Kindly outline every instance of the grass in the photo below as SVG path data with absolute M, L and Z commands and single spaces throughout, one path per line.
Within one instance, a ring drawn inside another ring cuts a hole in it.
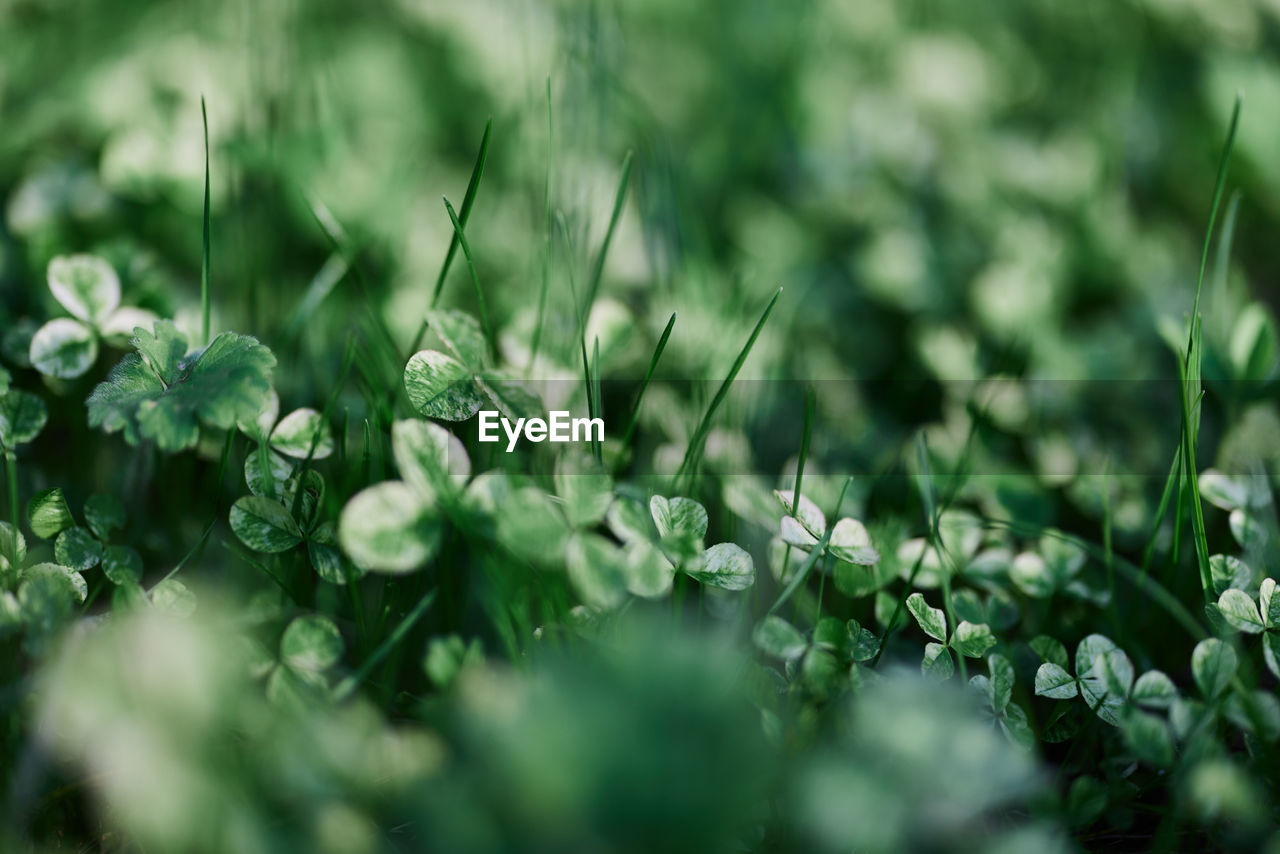
M 1115 87 L 1135 64 L 1175 60 L 1192 93 L 1222 88 L 1208 27 L 1190 40 L 1158 10 L 1108 10 L 1105 29 L 1033 8 L 1001 20 L 1002 51 L 987 46 L 996 10 L 902 8 L 878 31 L 817 8 L 794 35 L 760 3 L 731 8 L 563 10 L 521 32 L 553 27 L 565 56 L 513 84 L 515 47 L 403 9 L 392 26 L 325 3 L 305 20 L 256 10 L 217 22 L 263 34 L 256 57 L 193 80 L 247 73 L 256 101 L 211 84 L 214 137 L 202 97 L 203 184 L 168 147 L 171 81 L 119 41 L 119 73 L 132 82 L 128 125 L 67 71 L 41 81 L 42 110 L 15 98 L 0 178 L 7 216 L 0 305 L 0 435 L 12 539 L 0 572 L 0 776 L 0 850 L 165 850 L 810 851 L 1149 849 L 1265 850 L 1280 838 L 1275 757 L 1280 616 L 1273 618 L 1275 364 L 1263 364 L 1276 326 L 1249 286 L 1274 278 L 1262 235 L 1278 224 L 1264 192 L 1276 180 L 1235 100 L 1224 141 L 1201 98 L 1133 89 L 1157 148 L 1139 150 L 1109 108 L 1076 91 L 1080 66 Z M 476 406 L 540 415 L 582 403 L 607 425 L 603 442 L 492 447 L 477 439 Z M 1191 305 L 1175 339 L 1178 400 L 1106 401 L 1095 383 L 1037 383 L 1075 370 L 1099 378 L 1167 376 L 1162 306 Z M 94 345 L 83 374 L 59 377 L 31 365 L 32 336 L 57 321 Z M 114 22 L 86 10 L 85 32 L 129 32 L 155 56 L 199 57 L 126 1 Z M 1193 293 L 1164 293 L 1202 216 L 1188 203 L 1219 155 Z M 189 348 L 109 332 L 117 304 L 176 319 Z M 9 32 L 57 45 L 42 16 L 0 16 L 17 86 L 41 62 Z M 51 259 L 93 253 L 113 272 L 64 291 L 46 284 Z M 436 359 L 406 386 L 405 361 L 427 341 L 422 308 L 448 313 Z M 476 152 L 461 205 L 429 206 L 458 154 Z M 70 508 L 56 531 L 23 511 L 50 489 Z M 607 219 L 592 223 L 594 174 L 619 165 Z M 785 324 L 774 317 L 784 290 L 739 313 L 759 280 L 786 283 Z M 105 47 L 74 42 L 87 79 L 102 80 Z M 1036 80 L 1057 80 L 1054 110 L 1033 118 Z M 232 353 L 211 327 L 215 299 L 219 327 L 254 336 Z M 753 323 L 728 366 L 718 335 Z M 1266 318 L 1254 340 L 1234 341 L 1246 309 Z M 967 379 L 1006 381 L 1014 399 L 971 391 Z M 472 291 L 445 288 L 460 249 Z M 289 416 L 314 411 L 318 429 L 290 436 Z M 775 379 L 740 382 L 752 354 Z M 220 288 L 211 287 L 211 235 L 217 231 Z M 1050 443 L 1071 463 L 1057 470 L 1040 455 Z M 1055 32 L 1056 51 L 1041 51 L 1031 32 Z M 482 182 L 489 216 L 471 218 Z M 60 100 L 99 107 L 65 116 Z

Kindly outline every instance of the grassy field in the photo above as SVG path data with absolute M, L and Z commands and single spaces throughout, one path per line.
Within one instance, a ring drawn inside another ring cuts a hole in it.
M 1280 851 L 1280 530 L 1273 497 L 1280 451 L 1274 236 L 1280 225 L 1280 6 L 1270 0 L 1013 0 L 975 5 L 919 0 L 758 0 L 246 2 L 10 0 L 0 18 L 0 851 L 211 852 Z M 543 442 L 532 422 L 558 412 L 603 423 L 603 435 Z

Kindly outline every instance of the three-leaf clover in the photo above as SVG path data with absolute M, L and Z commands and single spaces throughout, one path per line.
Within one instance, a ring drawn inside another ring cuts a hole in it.
M 353 496 L 341 512 L 338 533 L 339 542 L 356 565 L 366 570 L 389 573 L 406 573 L 421 568 L 435 553 L 441 538 L 441 504 L 457 500 L 470 473 L 470 461 L 459 439 L 435 423 L 414 419 L 397 421 L 392 426 L 392 450 L 402 479 L 382 482 L 369 487 Z
M 880 647 L 880 639 L 853 619 L 843 622 L 833 617 L 821 617 L 808 639 L 794 626 L 778 615 L 768 615 L 757 624 L 752 635 L 753 644 L 763 653 L 784 662 L 789 676 L 798 676 L 802 683 L 817 695 L 826 697 L 834 692 L 839 682 L 839 676 L 847 665 L 849 675 L 859 675 L 870 672 L 857 665 L 875 657 Z
M 977 675 L 970 678 L 969 685 L 984 697 L 992 723 L 1001 730 L 1010 741 L 1022 748 L 1028 749 L 1034 744 L 1034 734 L 1030 726 L 1026 712 L 1018 704 L 1011 702 L 1012 692 L 1015 681 L 1014 667 L 1004 655 L 992 654 L 987 659 L 989 676 Z
M 489 401 L 510 420 L 537 416 L 541 410 L 540 401 L 514 378 L 490 367 L 485 339 L 479 323 L 468 314 L 454 310 L 432 310 L 427 313 L 427 323 L 451 353 L 424 349 L 412 355 L 405 368 L 403 382 L 410 402 L 423 416 L 449 421 L 464 421 L 473 416 Z
M 931 642 L 927 644 L 921 670 L 928 676 L 941 680 L 948 679 L 954 672 L 955 665 L 949 649 L 965 657 L 981 658 L 997 643 L 989 626 L 962 620 L 948 638 L 946 617 L 943 610 L 929 606 L 921 593 L 917 592 L 908 597 L 905 604 L 921 629 L 928 635 L 941 643 Z
M 876 569 L 881 557 L 878 550 L 874 548 L 865 526 L 855 518 L 845 517 L 838 520 L 831 531 L 823 554 L 835 559 L 830 571 L 841 591 L 852 596 L 865 595 L 879 588 L 881 581 Z M 780 539 L 787 545 L 809 553 L 827 534 L 827 521 L 821 509 L 805 495 L 800 495 L 797 502 L 794 490 L 775 490 L 774 494 L 786 514 L 780 522 Z
M 64 379 L 79 377 L 89 369 L 97 358 L 100 337 L 114 340 L 131 335 L 135 327 L 151 325 L 157 318 L 153 313 L 140 309 L 120 306 L 121 290 L 119 279 L 113 267 L 105 259 L 87 254 L 54 257 L 47 267 L 47 283 L 54 297 L 72 317 L 52 319 L 37 330 L 30 342 L 29 355 L 32 366 L 46 376 Z
M 127 354 L 87 399 L 89 425 L 110 432 L 122 431 L 130 445 L 149 438 L 164 452 L 179 451 L 196 445 L 201 426 L 225 430 L 255 418 L 262 410 L 271 388 L 271 372 L 277 362 L 272 352 L 253 338 L 233 333 L 220 333 L 206 348 L 189 353 L 187 339 L 170 320 L 157 321 L 152 331 L 136 328 L 132 343 L 138 352 Z
M 1280 597 L 1277 593 L 1277 582 L 1268 576 L 1261 583 L 1257 602 L 1241 589 L 1229 588 L 1222 591 L 1217 604 L 1220 612 L 1227 622 L 1238 631 L 1249 634 L 1261 634 L 1265 664 L 1280 679 Z
M 340 632 L 331 619 L 318 613 L 297 617 L 287 625 L 281 637 L 276 660 L 264 662 L 268 677 L 266 689 L 268 697 L 274 702 L 282 704 L 307 701 L 323 693 L 328 685 L 327 674 L 341 659 L 345 646 Z

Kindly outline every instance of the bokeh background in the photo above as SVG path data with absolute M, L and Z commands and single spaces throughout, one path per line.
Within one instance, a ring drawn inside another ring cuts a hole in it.
M 625 156 L 633 155 L 626 200 L 588 328 L 599 341 L 605 380 L 638 379 L 671 312 L 679 316 L 642 418 L 640 466 L 677 458 L 709 395 L 686 381 L 719 381 L 776 289 L 785 291 L 745 367 L 708 456 L 721 473 L 772 480 L 794 465 L 805 385 L 818 390 L 809 483 L 830 501 L 844 473 L 902 473 L 901 448 L 922 425 L 940 470 L 955 462 L 977 421 L 968 499 L 988 514 L 1096 533 L 1103 513 L 1096 476 L 1108 471 L 1117 546 L 1140 549 L 1178 436 L 1175 343 L 1183 343 L 1220 152 L 1237 92 L 1246 98 L 1222 218 L 1234 241 L 1211 252 L 1205 286 L 1206 464 L 1248 474 L 1280 454 L 1280 414 L 1274 404 L 1276 232 L 1280 225 L 1280 2 L 1272 0 L 1024 0 L 961 4 L 933 0 L 626 2 L 232 0 L 228 2 L 0 0 L 0 339 L 7 362 L 21 367 L 34 328 L 58 311 L 43 281 L 50 257 L 94 250 L 121 270 L 126 301 L 198 328 L 204 164 L 201 97 L 209 117 L 214 327 L 255 335 L 277 353 L 276 385 L 287 410 L 326 399 L 350 339 L 359 350 L 355 382 L 340 402 L 353 438 L 366 418 L 386 426 L 379 388 L 396 388 L 452 234 L 441 195 L 459 205 L 488 119 L 492 146 L 467 232 L 507 363 L 541 381 L 575 383 L 581 375 L 575 306 L 605 233 Z M 718 731 L 718 647 L 655 676 L 625 656 L 584 664 L 555 661 L 533 682 L 513 689 L 496 676 L 438 715 L 472 770 L 460 796 L 441 781 L 435 742 L 399 745 L 368 710 L 299 717 L 297 726 L 356 753 L 375 749 L 414 758 L 393 781 L 348 768 L 374 808 L 325 798 L 342 787 L 343 755 L 307 758 L 286 750 L 185 780 L 161 819 L 147 809 L 163 791 L 125 787 L 125 823 L 157 850 L 199 849 L 204 823 L 221 824 L 248 849 L 305 845 L 272 824 L 272 809 L 296 810 L 335 851 L 373 850 L 396 842 L 373 828 L 431 802 L 438 828 L 460 849 L 586 850 L 597 833 L 653 850 L 635 816 L 661 812 L 701 851 L 779 776 L 799 818 L 779 837 L 793 845 L 887 849 L 941 841 L 1011 791 L 1034 791 L 1045 779 L 983 735 L 971 753 L 893 740 L 896 729 L 830 733 L 833 745 L 902 772 L 894 784 L 815 754 L 784 770 L 752 746 L 699 740 L 685 767 L 644 769 L 653 780 L 688 779 L 688 793 L 726 791 L 695 803 L 696 821 L 665 801 L 630 813 L 618 806 L 660 785 L 617 783 L 637 765 L 616 741 Z M 219 448 L 204 448 L 205 461 L 147 458 L 85 428 L 82 401 L 118 352 L 82 380 L 46 385 L 52 419 L 24 465 L 24 491 L 77 482 L 125 497 L 149 565 L 179 559 L 207 522 L 172 491 L 202 489 Z M 243 689 L 212 663 L 181 706 L 159 699 L 139 767 L 195 768 L 219 746 L 169 729 L 172 707 L 272 740 L 262 708 L 203 705 L 200 698 Z M 857 483 L 849 505 L 892 545 L 920 515 L 906 478 Z M 916 708 L 920 734 L 968 725 L 942 711 L 948 701 L 907 683 L 866 702 L 865 721 Z M 571 707 L 609 750 L 574 755 L 555 724 Z M 672 686 L 631 724 L 617 719 L 610 691 L 643 698 L 652 680 Z M 72 708 L 93 671 L 66 666 L 49 677 L 51 695 Z M 476 309 L 464 264 L 454 263 L 441 304 Z M 177 630 L 193 660 L 215 660 L 207 627 Z M 528 365 L 545 259 L 549 273 L 542 350 Z M 1034 826 L 997 837 L 1010 851 L 1051 844 Z M 89 722 L 62 721 L 72 745 L 93 745 Z M 921 820 L 910 805 L 931 797 L 955 806 Z M 532 692 L 523 716 L 504 715 L 503 697 Z M 121 627 L 119 644 L 145 644 L 150 626 Z M 159 659 L 156 686 L 191 668 Z M 44 805 L 37 825 L 59 827 L 66 816 Z M 279 804 L 267 797 L 276 774 L 291 780 Z M 495 792 L 484 769 L 513 782 L 515 794 Z M 939 754 L 955 768 L 942 784 L 934 777 Z M 741 768 L 716 763 L 741 749 Z M 952 784 L 988 776 L 972 791 Z M 725 502 L 742 493 L 725 478 Z

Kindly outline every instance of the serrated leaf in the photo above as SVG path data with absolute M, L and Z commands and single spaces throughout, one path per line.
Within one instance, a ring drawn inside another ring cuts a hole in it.
M 255 496 L 245 496 L 237 500 L 230 510 L 229 519 L 232 530 L 244 545 L 257 552 L 276 553 L 286 551 L 298 545 L 302 540 L 303 535 L 297 523 L 282 504 L 272 499 Z
M 270 435 L 270 444 L 273 449 L 286 456 L 298 459 L 320 460 L 329 457 L 333 453 L 335 446 L 331 431 L 319 412 L 310 408 L 300 408 L 287 415 L 275 426 Z
M 600 610 L 612 610 L 625 602 L 627 590 L 627 572 L 625 555 L 621 549 L 599 534 L 579 533 L 570 538 L 566 554 L 566 565 L 569 581 L 582 601 L 590 607 Z
M 554 477 L 554 485 L 557 496 L 562 499 L 564 513 L 570 525 L 575 528 L 589 528 L 599 524 L 605 517 L 613 500 L 614 485 L 613 480 L 594 459 L 582 455 L 566 454 L 557 459 Z
M 331 619 L 321 615 L 304 615 L 291 621 L 282 635 L 280 647 L 282 661 L 289 666 L 298 670 L 314 672 L 322 672 L 335 664 L 341 657 L 344 645 L 340 632 Z
M 922 673 L 928 678 L 939 681 L 944 681 L 948 679 L 954 674 L 955 666 L 949 650 L 943 645 L 930 642 L 926 646 L 921 666 Z
M 974 658 L 982 658 L 997 642 L 990 629 L 986 624 L 975 624 L 963 620 L 956 628 L 950 643 L 951 647 L 964 656 Z
M 98 341 L 92 330 L 79 321 L 67 318 L 57 318 L 43 325 L 32 338 L 29 351 L 29 356 L 32 366 L 43 375 L 63 379 L 76 378 L 86 373 L 96 360 L 98 353 Z
M 755 570 L 753 561 L 749 553 L 733 543 L 721 543 L 712 546 L 682 568 L 685 572 L 700 583 L 726 590 L 739 591 L 749 588 L 755 581 Z
M 1135 703 L 1153 708 L 1168 708 L 1177 697 L 1177 689 L 1171 679 L 1164 673 L 1158 670 L 1152 670 L 1145 673 L 1134 682 L 1131 698 Z
M 1216 638 L 1210 638 L 1199 642 L 1192 653 L 1192 670 L 1195 681 L 1203 695 L 1210 700 L 1217 698 L 1226 688 L 1235 674 L 1238 664 L 1238 658 L 1231 646 Z
M 1127 745 L 1140 760 L 1158 767 L 1165 767 L 1171 764 L 1174 758 L 1174 746 L 1168 726 L 1162 719 L 1146 713 L 1134 711 L 1124 717 L 1122 724 L 1122 731 Z
M 1230 625 L 1239 631 L 1252 634 L 1260 633 L 1264 630 L 1265 626 L 1257 606 L 1251 597 L 1242 590 L 1232 588 L 1224 591 L 1220 596 L 1217 604 L 1222 615 Z
M 126 514 L 124 506 L 115 496 L 107 494 L 93 494 L 85 503 L 84 512 L 87 525 L 102 542 L 107 542 L 111 531 L 123 527 L 126 521 Z
M 1035 695 L 1048 697 L 1054 699 L 1069 699 L 1076 696 L 1078 690 L 1076 681 L 1064 668 L 1053 662 L 1046 662 L 1041 664 L 1037 672 L 1035 682 Z
M 461 363 L 475 371 L 484 367 L 487 361 L 487 347 L 482 329 L 478 321 L 470 315 L 456 310 L 429 310 L 426 314 L 426 320 L 429 327 Z
M 946 621 L 944 612 L 940 609 L 928 606 L 922 594 L 913 592 L 906 601 L 907 608 L 914 617 L 919 626 L 927 635 L 945 643 L 947 639 Z
M 143 571 L 143 566 L 141 558 L 137 551 L 127 546 L 114 545 L 105 549 L 102 561 L 104 572 L 109 581 L 118 586 L 130 584 L 137 584 L 141 579 Z
M 55 541 L 54 553 L 58 564 L 80 571 L 87 570 L 99 564 L 102 558 L 102 545 L 89 530 L 81 527 L 71 527 L 61 532 Z
M 1064 669 L 1068 666 L 1069 661 L 1067 652 L 1062 643 L 1053 638 L 1046 635 L 1039 635 L 1031 640 L 1030 646 L 1043 661 L 1053 663 Z
M 0 397 L 0 448 L 14 449 L 17 445 L 28 443 L 35 439 L 47 422 L 47 409 L 43 401 L 33 394 L 16 389 L 10 389 L 4 396 Z
M 801 655 L 807 646 L 804 636 L 797 629 L 784 619 L 775 615 L 769 615 L 757 624 L 751 636 L 756 647 L 766 654 L 779 659 L 788 660 Z
M 438 548 L 441 535 L 441 527 L 432 505 L 416 490 L 401 481 L 388 481 L 370 487 L 356 494 L 345 506 L 340 516 L 338 538 L 343 549 L 359 567 L 372 571 L 391 573 L 406 573 L 421 568 Z
M 41 539 L 50 539 L 65 529 L 75 524 L 72 514 L 61 489 L 56 488 L 39 492 L 29 501 L 27 511 L 28 524 L 32 532 Z
M 219 334 L 205 350 L 183 357 L 178 355 L 187 342 L 170 321 L 159 321 L 151 333 L 139 329 L 132 342 L 139 352 L 126 355 L 87 399 L 90 427 L 100 427 L 108 433 L 122 431 L 130 445 L 149 438 L 164 452 L 182 451 L 198 442 L 200 425 L 225 430 L 260 413 L 270 389 L 270 374 L 277 361 L 269 350 L 252 337 L 228 333 Z
M 55 298 L 69 313 L 85 322 L 97 324 L 105 320 L 119 304 L 121 296 L 120 282 L 114 268 L 102 258 L 86 254 L 56 256 L 50 262 L 47 269 L 48 285 Z

